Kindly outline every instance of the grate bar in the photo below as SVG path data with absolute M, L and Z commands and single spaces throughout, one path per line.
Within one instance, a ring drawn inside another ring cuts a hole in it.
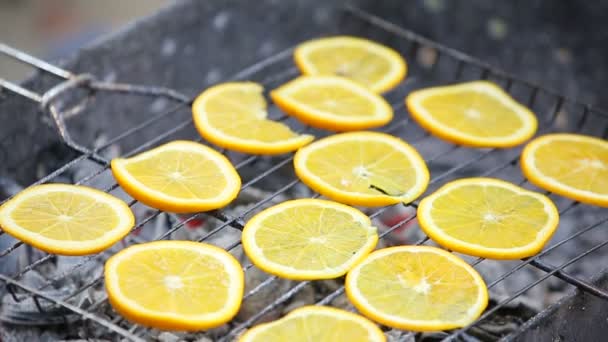
M 557 92 L 524 79 L 514 77 L 504 70 L 500 69 L 469 55 L 457 50 L 436 42 L 411 31 L 403 28 L 352 5 L 343 6 L 345 11 L 360 19 L 407 40 L 417 42 L 418 44 L 430 47 L 455 59 L 488 71 L 497 76 L 508 79 L 510 78 L 529 87 L 556 97 L 563 97 Z M 608 112 L 602 109 L 596 108 L 571 98 L 564 97 L 564 99 L 571 103 L 579 105 L 587 105 L 589 109 L 602 116 L 608 117 Z
M 549 273 L 553 272 L 555 276 L 571 284 L 575 284 L 579 288 L 585 291 L 605 300 L 608 300 L 608 292 L 600 289 L 597 287 L 587 282 L 570 275 L 567 273 L 558 269 L 555 267 L 544 263 L 538 260 L 532 260 L 529 264 L 544 271 Z
M 66 302 L 55 298 L 35 289 L 20 283 L 0 273 L 0 280 L 7 284 L 10 284 L 11 286 L 18 287 L 26 291 L 35 295 L 35 298 L 41 298 L 51 303 L 64 307 L 81 316 L 85 320 L 89 320 L 95 322 L 112 331 L 130 339 L 133 341 L 141 342 L 145 342 L 144 340 L 122 328 L 110 323 L 105 320 L 101 319 L 96 315 L 88 312 Z
M 600 225 L 608 220 L 608 217 L 596 224 L 589 227 L 591 228 L 584 229 L 555 245 L 538 254 L 532 258 L 527 259 L 492 283 L 488 285 L 488 290 L 492 287 L 526 265 L 546 254 L 552 250 L 580 235 Z M 342 286 L 318 302 L 317 305 L 329 304 L 332 300 L 336 298 L 344 292 L 344 286 Z M 383 237 L 404 224 L 416 218 L 416 214 L 397 223 L 381 234 L 380 233 L 379 238 Z M 587 287 L 594 288 L 592 294 L 599 293 L 601 299 L 603 291 L 594 287 L 594 286 L 581 281 L 586 285 L 583 290 Z M 273 309 L 269 309 L 268 311 L 263 310 L 270 307 L 273 308 L 281 304 L 274 302 L 271 303 L 261 311 L 265 314 Z M 562 214 L 575 206 L 577 202 L 574 202 L 560 213 Z M 419 245 L 429 240 L 430 239 L 426 237 L 415 244 Z M 484 260 L 483 258 L 479 258 L 474 261 L 473 266 Z M 552 275 L 560 270 L 556 269 L 548 274 Z M 276 301 L 280 300 L 283 302 L 288 299 L 281 297 Z M 568 281 L 568 278 L 561 278 L 564 280 Z M 294 296 L 298 291 L 292 293 Z M 246 325 L 243 329 L 247 327 Z
M 3 79 L 0 79 L 0 89 L 5 88 L 14 92 L 31 100 L 35 102 L 40 102 L 42 101 L 42 97 L 38 94 L 34 92 L 15 84 L 11 82 L 9 82 Z
M 431 67 L 433 68 L 447 56 L 452 58 L 457 62 L 454 76 L 455 80 L 461 77 L 465 66 L 469 64 L 480 68 L 482 79 L 492 75 L 505 77 L 507 90 L 516 82 L 523 83 L 531 88 L 529 101 L 531 107 L 540 91 L 557 98 L 557 103 L 549 117 L 549 125 L 555 121 L 564 102 L 578 103 L 528 82 L 519 80 L 474 58 L 417 35 L 355 8 L 350 8 L 346 10 L 361 20 L 411 42 L 411 53 L 420 46 L 428 46 L 437 50 L 439 54 Z M 156 96 L 165 96 L 180 102 L 169 110 L 149 119 L 111 139 L 103 145 L 92 150 L 80 150 L 82 154 L 34 184 L 39 184 L 50 180 L 84 159 L 96 160 L 98 152 L 127 137 L 167 117 L 190 104 L 193 100 L 177 92 L 173 93 L 162 87 L 141 87 L 125 84 L 104 83 L 91 80 L 87 85 L 90 89 L 122 92 L 133 95 Z M 568 265 L 556 267 L 539 262 L 540 257 L 592 228 L 582 230 L 531 258 L 524 260 L 505 276 L 495 282 L 492 286 L 528 264 L 547 272 L 537 283 L 553 275 L 590 293 L 606 299 L 606 292 L 562 270 Z M 227 226 L 242 229 L 244 220 L 247 215 L 299 183 L 299 179 L 294 179 L 235 217 L 228 216 L 222 211 L 203 213 L 222 222 L 217 227 L 205 234 L 199 241 L 204 241 Z M 306 286 L 310 282 L 302 282 L 289 290 L 249 319 L 237 326 L 228 336 L 234 336 L 261 317 L 288 300 Z M 134 333 L 139 326 L 134 325 L 126 332 L 116 324 L 121 321 L 120 315 L 110 321 L 103 319 L 94 314 L 94 310 L 106 302 L 106 298 L 95 303 L 85 311 L 89 316 L 82 317 L 98 322 L 111 331 L 128 338 L 137 337 Z M 255 64 L 234 75 L 231 79 L 245 79 L 264 70 L 268 67 L 291 56 L 293 49 L 292 47 Z M 432 184 L 478 162 L 497 149 L 490 149 L 479 153 L 472 158 L 456 165 L 432 180 Z M 149 147 L 182 129 L 191 125 L 191 120 L 186 120 L 154 139 L 146 142 L 125 155 L 132 155 Z M 282 160 L 250 181 L 243 185 L 243 189 L 266 177 L 291 161 L 292 156 Z M 78 313 L 63 304 L 85 290 L 103 281 L 103 277 L 98 277 L 56 303 Z M 263 83 L 274 82 L 297 74 L 297 69 L 291 66 L 285 70 L 265 78 Z M 154 239 L 163 239 L 168 237 L 184 225 L 202 214 L 197 213 L 172 225 L 169 230 Z M 270 276 L 247 293 L 243 299 L 251 297 L 278 279 L 274 276 Z M 516 166 L 519 158 L 514 158 L 483 173 L 490 176 L 507 168 Z M 32 269 L 52 258 L 51 254 L 35 261 L 16 274 L 15 278 L 19 278 Z M 102 165 L 101 169 L 79 180 L 78 184 L 86 183 L 108 169 L 107 160 L 97 160 Z M 585 123 L 589 113 L 608 116 L 605 112 L 583 105 L 584 111 L 579 123 L 581 128 Z M 320 300 L 317 304 L 328 304 L 334 299 L 343 294 L 345 288 L 341 287 Z M 386 133 L 392 133 L 403 127 L 407 127 L 411 123 L 410 116 L 388 127 Z M 427 164 L 455 151 L 462 146 L 452 145 L 449 148 L 427 159 Z M 404 224 L 415 219 L 415 215 L 399 222 L 382 233 L 380 237 L 385 236 Z M 254 163 L 260 157 L 252 155 L 236 165 L 237 169 Z M 419 144 L 433 137 L 427 132 L 411 141 L 412 145 Z M 140 228 L 146 223 L 164 213 L 157 211 L 140 222 L 134 229 Z M 72 268 L 71 272 L 92 260 L 100 260 L 102 256 L 98 255 L 86 259 Z M 44 297 L 19 285 L 15 285 L 37 300 Z M 19 243 L 0 253 L 0 258 L 11 252 L 23 243 Z M 67 274 L 49 280 L 38 291 L 59 280 Z M 17 280 L 0 278 L 10 289 Z M 378 209 L 370 217 L 375 218 L 391 206 Z M 394 106 L 395 113 L 406 105 L 402 102 Z M 576 206 L 579 202 L 574 202 L 561 212 L 563 213 Z M 430 240 L 426 236 L 415 244 L 422 244 Z M 242 268 L 246 271 L 253 266 L 250 262 Z M 226 249 L 230 250 L 240 245 L 239 241 Z M 472 263 L 476 265 L 485 259 L 479 258 Z M 107 191 L 115 190 L 119 185 L 114 184 Z M 128 240 L 143 240 L 128 236 Z M 39 69 L 53 72 L 45 69 L 44 63 Z M 606 222 L 607 218 L 598 224 L 594 228 Z M 77 77 L 66 71 L 70 76 L 65 78 Z M 408 206 L 417 207 L 415 202 Z M 32 92 L 34 96 L 42 97 Z M 570 264 L 576 261 L 570 259 Z
M 470 325 L 461 329 L 457 331 L 451 335 L 445 340 L 451 341 L 458 337 L 477 323 L 482 321 L 498 310 L 500 308 L 511 301 L 520 296 L 527 291 L 561 270 L 565 268 L 586 256 L 607 245 L 608 245 L 608 240 L 607 240 L 589 249 L 566 262 L 544 275 L 540 278 L 532 283 L 529 284 L 521 289 L 513 295 L 497 304 L 496 306 L 491 309 L 486 311 L 480 318 Z
M 0 52 L 14 59 L 24 63 L 30 65 L 59 77 L 66 79 L 70 78 L 75 75 L 63 69 L 57 67 L 53 65 L 7 45 L 3 43 L 0 43 Z
M 242 323 L 233 328 L 229 334 L 219 341 L 227 341 L 236 336 L 242 331 L 253 324 L 253 323 L 266 314 L 270 312 L 280 305 L 288 300 L 297 293 L 310 283 L 310 281 L 302 281 L 279 297 L 269 305 L 265 307 L 258 312 Z

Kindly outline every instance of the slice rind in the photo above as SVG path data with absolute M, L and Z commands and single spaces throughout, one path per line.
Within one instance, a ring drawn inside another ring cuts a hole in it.
M 350 131 L 383 126 L 393 118 L 393 108 L 380 96 L 360 85 L 345 78 L 334 76 L 301 76 L 273 90 L 270 94 L 275 104 L 286 113 L 313 127 L 337 131 Z
M 285 341 L 298 342 L 306 342 L 310 341 L 321 342 L 347 341 L 352 342 L 386 342 L 386 337 L 377 325 L 363 317 L 347 311 L 325 306 L 305 306 L 292 311 L 286 316 L 273 322 L 256 325 L 239 337 L 239 342 L 281 342 Z
M 257 154 L 271 155 L 292 152 L 314 140 L 314 135 L 300 135 L 294 132 L 285 124 L 267 119 L 267 105 L 263 95 L 263 87 L 257 83 L 247 82 L 222 83 L 209 88 L 197 97 L 192 106 L 194 123 L 199 133 L 207 140 L 218 146 L 239 152 Z
M 468 264 L 456 256 L 439 248 L 424 246 L 400 246 L 377 250 L 356 266 L 347 275 L 345 285 L 347 297 L 361 313 L 373 320 L 389 327 L 417 331 L 432 331 L 452 329 L 468 325 L 479 317 L 487 305 L 488 301 L 487 287 L 479 274 Z
M 158 241 L 130 246 L 108 259 L 105 266 L 105 277 L 108 299 L 115 310 L 129 320 L 146 326 L 170 330 L 201 330 L 216 327 L 229 321 L 239 310 L 244 289 L 244 276 L 241 266 L 235 258 L 223 249 L 207 244 L 188 241 Z
M 608 207 L 608 141 L 595 137 L 573 134 L 549 134 L 536 138 L 526 145 L 521 156 L 521 165 L 524 175 L 534 184 L 544 189 L 574 200 L 603 207 Z
M 350 132 L 331 136 L 317 141 L 301 149 L 295 154 L 294 163 L 296 174 L 304 183 L 319 193 L 333 200 L 351 205 L 370 206 L 383 206 L 402 202 L 408 203 L 416 199 L 425 191 L 429 181 L 429 171 L 423 159 L 415 149 L 405 142 L 388 134 L 373 132 Z
M 406 98 L 406 104 L 414 120 L 431 133 L 441 138 L 454 143 L 472 147 L 490 147 L 503 148 L 516 146 L 528 140 L 535 134 L 538 125 L 536 117 L 530 110 L 513 99 L 509 94 L 493 83 L 486 81 L 474 81 L 459 84 L 421 89 L 410 93 Z
M 177 213 L 207 211 L 221 208 L 230 203 L 238 194 L 241 184 L 240 177 L 228 159 L 217 151 L 201 144 L 189 141 L 174 141 L 126 159 L 122 158 L 113 159 L 111 163 L 112 172 L 117 181 L 124 190 L 134 198 L 143 203 L 154 208 Z
M 242 236 L 242 242 L 245 253 L 257 267 L 267 272 L 284 278 L 298 280 L 330 279 L 340 277 L 373 250 L 378 240 L 377 229 L 373 227 L 369 218 L 357 209 L 341 204 L 329 201 L 316 199 L 299 199 L 284 202 L 260 212 L 246 223 Z
M 4 232 L 26 243 L 49 253 L 64 255 L 84 255 L 96 253 L 107 249 L 126 235 L 134 225 L 135 219 L 132 212 L 127 204 L 121 200 L 99 190 L 83 186 L 63 184 L 46 184 L 29 187 L 15 196 L 0 207 L 0 226 Z
M 405 76 L 408 67 L 400 54 L 390 48 L 366 39 L 347 36 L 336 36 L 308 41 L 298 45 L 294 53 L 294 59 L 301 72 L 306 75 L 335 75 L 345 77 L 357 82 L 375 92 L 380 93 L 390 90 L 400 83 Z
M 433 194 L 423 199 L 418 208 L 418 220 L 423 231 L 432 239 L 447 249 L 474 256 L 496 259 L 519 259 L 537 254 L 549 240 L 557 228 L 559 220 L 557 208 L 549 198 L 541 194 L 524 189 L 505 181 L 489 178 L 469 178 L 453 181 L 443 186 Z

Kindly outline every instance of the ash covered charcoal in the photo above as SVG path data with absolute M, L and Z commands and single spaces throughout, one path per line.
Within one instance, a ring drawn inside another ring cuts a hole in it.
M 417 220 L 415 219 L 416 211 L 412 206 L 396 205 L 389 208 L 372 220 L 373 225 L 378 228 L 378 234 L 386 233 L 386 236 L 378 241 L 378 248 L 386 247 L 388 245 L 399 245 L 412 244 L 418 241 L 424 236 L 417 225 Z
M 38 305 L 32 296 L 17 293 L 18 302 L 10 293 L 6 293 L 2 298 L 0 309 L 0 321 L 15 325 L 40 326 L 64 324 L 72 322 L 79 318 L 71 311 L 42 299 L 38 299 Z M 29 272 L 21 279 L 22 283 L 34 288 L 39 288 L 45 284 L 46 279 L 33 270 Z M 62 298 L 68 295 L 75 290 L 75 286 L 67 286 L 57 289 L 52 288 L 41 291 L 47 295 L 54 298 Z
M 26 262 L 30 259 L 29 250 L 23 247 L 20 247 L 1 258 L 0 265 L 0 274 L 11 275 L 15 273 L 28 263 Z M 23 187 L 10 177 L 4 176 L 0 176 L 0 202 L 15 195 L 23 189 Z M 3 233 L 0 237 L 0 253 L 2 253 L 9 248 L 16 244 L 18 240 L 7 234 Z M 4 286 L 0 286 L 0 295 L 4 294 Z

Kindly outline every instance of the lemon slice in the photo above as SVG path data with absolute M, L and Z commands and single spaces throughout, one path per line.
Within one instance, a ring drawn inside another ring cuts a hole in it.
M 240 189 L 241 183 L 240 177 L 230 162 L 221 154 L 210 148 L 198 143 L 187 141 L 174 141 L 127 159 L 120 158 L 112 160 L 111 165 L 112 171 L 117 181 L 124 190 L 135 199 L 151 207 L 177 213 L 206 211 L 221 208 L 230 203 L 237 195 Z
M 451 250 L 474 256 L 497 259 L 518 259 L 534 255 L 540 251 L 556 230 L 559 220 L 559 214 L 553 202 L 544 195 L 529 191 L 504 181 L 488 178 L 469 178 L 450 182 L 420 202 L 418 209 L 418 220 L 423 231 L 434 241 Z
M 85 255 L 99 252 L 108 248 L 126 235 L 134 225 L 135 219 L 128 205 L 119 199 L 98 190 L 88 187 L 63 184 L 47 184 L 30 187 L 23 191 L 0 207 L 0 226 L 3 231 L 26 243 L 46 252 L 63 255 Z
M 390 105 L 380 96 L 370 91 L 364 87 L 354 82 L 344 78 L 333 76 L 301 76 L 287 83 L 272 91 L 270 95 L 276 105 L 286 113 L 313 127 L 337 131 L 350 131 L 383 126 L 393 118 L 393 111 Z
M 217 247 L 202 243 L 187 241 L 157 241 L 128 247 L 108 259 L 105 266 L 105 280 L 109 300 L 114 309 L 130 321 L 150 327 L 171 330 L 199 330 L 213 328 L 228 322 L 239 311 L 244 288 L 244 276 L 241 266 L 235 258 L 227 252 Z
M 486 307 L 488 302 L 487 288 L 482 278 L 472 267 L 456 256 L 438 248 L 423 246 L 402 246 L 378 250 L 369 255 L 366 259 L 353 268 L 347 275 L 345 284 L 346 294 L 358 310 L 368 317 L 384 325 L 394 328 L 417 331 L 431 331 L 452 329 L 468 325 L 477 319 Z
M 298 280 L 331 279 L 344 275 L 351 267 L 374 249 L 378 240 L 377 230 L 366 215 L 354 208 L 334 202 L 316 199 L 300 199 L 285 202 L 262 211 L 246 223 L 242 236 L 243 248 L 247 255 L 257 267 L 269 273 L 285 278 Z
M 304 75 L 335 75 L 345 77 L 357 82 L 375 92 L 379 93 L 387 91 L 395 87 L 405 76 L 407 67 L 403 58 L 395 50 L 369 40 L 355 37 L 339 36 L 312 40 L 298 45 L 294 53 L 295 62 Z
M 323 195 L 336 201 L 353 205 L 370 206 L 383 206 L 401 202 L 410 203 L 424 192 L 429 182 L 429 172 L 424 161 L 415 149 L 403 141 L 387 134 L 372 132 L 353 132 L 334 135 L 317 141 L 299 150 L 295 155 L 294 164 L 297 176 L 312 189 Z
M 297 342 L 333 342 L 337 341 L 360 342 L 385 342 L 386 338 L 380 329 L 372 322 L 358 315 L 346 311 L 324 306 L 305 306 L 291 312 L 283 318 L 273 322 L 258 325 L 250 329 L 239 338 L 238 342 L 282 342 L 286 341 Z
M 300 135 L 294 132 L 284 124 L 267 119 L 267 105 L 263 95 L 263 87 L 259 84 L 248 82 L 226 83 L 209 88 L 196 98 L 193 104 L 193 120 L 198 131 L 205 139 L 221 147 L 245 153 L 272 155 L 294 151 L 312 141 L 314 137 L 310 135 Z
M 437 136 L 453 143 L 474 147 L 495 147 L 500 148 L 516 146 L 531 138 L 537 130 L 537 120 L 535 116 L 529 109 L 515 101 L 511 96 L 493 83 L 485 81 L 474 81 L 455 85 L 435 87 L 415 91 L 409 94 L 406 99 L 407 106 L 412 116 L 421 126 Z
M 588 136 L 571 134 L 550 134 L 538 138 L 532 141 L 525 147 L 521 157 L 521 166 L 524 174 L 534 184 L 544 189 L 578 201 L 603 207 L 608 207 L 608 141 L 598 138 Z

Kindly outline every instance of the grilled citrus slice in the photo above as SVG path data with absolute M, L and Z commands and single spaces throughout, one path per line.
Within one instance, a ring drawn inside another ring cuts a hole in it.
M 3 231 L 26 243 L 49 253 L 64 255 L 85 255 L 99 252 L 108 248 L 127 234 L 134 225 L 134 217 L 128 205 L 117 198 L 96 189 L 87 187 L 63 184 L 46 184 L 31 187 L 23 191 L 0 207 L 0 226 Z
M 366 39 L 344 36 L 338 36 L 307 41 L 299 45 L 294 52 L 294 58 L 297 65 L 303 74 L 312 75 L 335 75 L 345 77 L 357 82 L 375 92 L 380 93 L 390 90 L 400 83 L 405 76 L 407 67 L 405 61 L 397 52 L 390 48 Z
M 127 159 L 119 158 L 112 160 L 111 165 L 112 171 L 118 183 L 129 195 L 148 206 L 167 211 L 180 213 L 206 211 L 220 208 L 230 203 L 237 195 L 240 189 L 241 183 L 240 177 L 230 162 L 223 155 L 204 145 L 189 141 L 174 141 Z
M 200 134 L 207 140 L 221 147 L 245 153 L 272 155 L 294 151 L 312 141 L 314 137 L 310 135 L 300 135 L 294 132 L 285 124 L 267 119 L 267 105 L 263 95 L 263 86 L 250 82 L 241 82 L 239 83 L 226 83 L 210 87 L 197 97 L 192 106 L 194 123 Z
M 608 207 L 608 141 L 598 138 L 588 136 L 572 134 L 550 134 L 535 139 L 525 147 L 521 157 L 521 166 L 524 174 L 534 184 L 544 189 L 578 201 L 603 207 Z
M 247 255 L 257 267 L 267 272 L 284 278 L 298 280 L 330 279 L 342 276 L 359 261 L 374 249 L 378 240 L 377 229 L 372 226 L 369 218 L 357 209 L 341 204 L 329 201 L 316 199 L 298 199 L 284 202 L 260 212 L 246 223 L 242 236 L 243 248 Z
M 355 307 L 366 316 L 384 325 L 395 328 L 417 331 L 447 330 L 468 325 L 477 319 L 488 304 L 487 288 L 482 278 L 472 267 L 456 256 L 439 248 L 424 246 L 401 246 L 382 249 L 374 252 L 350 271 L 347 275 L 345 284 L 346 294 Z
M 469 178 L 450 182 L 420 202 L 417 213 L 420 226 L 429 237 L 441 245 L 451 250 L 474 256 L 497 259 L 517 259 L 532 256 L 540 251 L 556 230 L 559 219 L 558 211 L 552 201 L 544 195 L 526 190 L 510 183 L 496 179 L 486 178 Z
M 336 201 L 353 205 L 370 206 L 383 206 L 401 202 L 410 203 L 424 192 L 429 182 L 429 172 L 424 161 L 415 149 L 403 141 L 387 134 L 372 132 L 353 132 L 335 135 L 319 140 L 299 150 L 295 155 L 294 164 L 297 176 L 312 189 L 323 195 Z
M 486 81 L 474 81 L 460 84 L 428 88 L 412 92 L 406 97 L 406 104 L 412 116 L 421 126 L 435 135 L 453 143 L 474 147 L 495 147 L 499 148 L 512 147 L 523 143 L 535 134 L 537 127 L 537 120 L 535 116 L 529 109 L 515 101 L 511 96 L 493 83 Z
M 337 131 L 350 131 L 383 126 L 393 118 L 393 111 L 390 105 L 380 96 L 370 91 L 364 87 L 354 82 L 344 78 L 333 76 L 301 76 L 279 87 L 271 92 L 271 96 L 276 105 L 286 113 L 313 127 Z
M 363 317 L 344 310 L 323 306 L 305 306 L 292 311 L 286 316 L 276 321 L 258 325 L 250 329 L 239 338 L 238 342 L 282 342 L 286 341 L 297 342 L 307 342 L 311 341 L 322 342 L 347 341 L 352 342 L 385 342 L 386 338 L 380 329 L 372 322 Z
M 234 257 L 222 249 L 208 244 L 188 241 L 158 241 L 130 246 L 108 259 L 105 266 L 105 280 L 109 300 L 114 309 L 130 321 L 150 327 L 171 330 L 199 330 L 212 328 L 224 324 L 234 317 L 240 308 L 244 287 L 244 278 L 242 267 Z

